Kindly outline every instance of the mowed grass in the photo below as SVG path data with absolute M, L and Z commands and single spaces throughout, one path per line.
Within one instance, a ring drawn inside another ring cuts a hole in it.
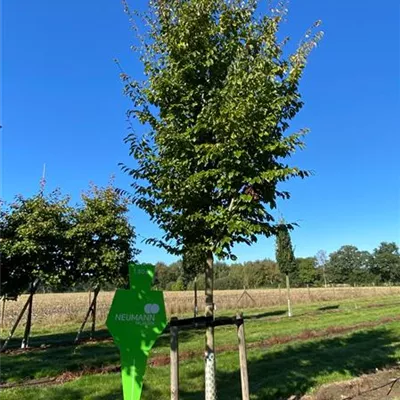
M 248 358 L 251 398 L 269 400 L 289 397 L 294 394 L 300 395 L 309 392 L 324 383 L 346 379 L 389 365 L 393 365 L 400 357 L 399 343 L 400 323 L 390 323 L 382 327 L 360 330 L 343 336 L 274 346 L 269 348 L 251 349 L 248 353 Z M 2 399 L 97 399 L 122 399 L 119 374 L 114 374 L 86 376 L 63 385 L 22 389 L 7 389 L 2 392 Z M 218 355 L 217 364 L 217 374 L 219 399 L 240 399 L 240 379 L 238 367 L 238 356 L 236 352 L 230 351 Z M 199 357 L 181 362 L 180 375 L 181 388 L 180 395 L 181 399 L 204 399 L 203 361 Z M 145 379 L 143 399 L 169 399 L 169 367 L 163 367 L 148 367 Z
M 249 346 L 248 357 L 251 393 L 253 399 L 272 399 L 309 392 L 323 383 L 350 378 L 375 369 L 395 364 L 400 358 L 399 347 L 400 321 L 389 322 L 397 318 L 400 298 L 394 296 L 389 298 L 361 299 L 323 304 L 310 304 L 295 307 L 295 317 L 286 318 L 284 307 L 276 307 L 264 309 L 247 310 L 245 324 L 247 342 Z M 21 382 L 28 379 L 56 376 L 67 371 L 73 372 L 110 365 L 117 365 L 119 361 L 118 350 L 111 341 L 81 344 L 77 346 L 57 347 L 15 354 L 4 354 L 1 358 L 1 382 Z M 118 399 L 122 398 L 119 373 L 85 376 L 62 385 L 17 389 L 2 389 L 1 399 Z M 180 351 L 183 357 L 180 370 L 181 380 L 181 399 L 204 399 L 204 367 L 201 353 L 204 345 L 204 331 L 180 331 Z M 217 355 L 219 399 L 240 399 L 240 381 L 237 352 L 233 350 L 237 343 L 235 327 L 216 327 L 216 349 L 223 347 L 225 351 Z M 169 398 L 169 366 L 153 367 L 149 366 L 146 374 L 143 398 Z M 162 335 L 152 352 L 152 358 L 169 355 L 169 335 Z M 344 334 L 337 334 L 336 327 L 354 329 Z M 273 344 L 258 346 L 261 342 L 272 338 Z M 46 335 L 33 338 L 32 343 L 45 339 Z M 194 352 L 190 358 L 183 356 L 188 351 Z M 48 329 L 48 334 L 56 335 L 54 331 Z

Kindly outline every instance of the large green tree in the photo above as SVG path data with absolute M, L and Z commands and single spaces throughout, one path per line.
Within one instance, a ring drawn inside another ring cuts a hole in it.
M 302 148 L 305 131 L 288 134 L 289 123 L 303 105 L 298 88 L 307 57 L 322 34 L 309 31 L 297 50 L 287 57 L 283 50 L 285 42 L 277 38 L 285 7 L 278 8 L 273 15 L 259 15 L 258 1 L 226 0 L 153 0 L 145 17 L 148 31 L 143 33 L 141 58 L 146 78 L 143 82 L 131 79 L 125 74 L 121 74 L 126 83 L 126 93 L 134 104 L 129 114 L 146 127 L 143 132 L 133 132 L 126 138 L 137 166 L 124 168 L 133 178 L 134 200 L 165 233 L 162 239 L 148 239 L 175 254 L 182 254 L 185 248 L 195 246 L 202 249 L 207 258 L 206 277 L 206 315 L 213 316 L 213 257 L 234 257 L 231 246 L 241 242 L 250 244 L 256 241 L 258 235 L 271 236 L 277 232 L 270 209 L 275 208 L 278 197 L 289 198 L 289 192 L 278 190 L 277 184 L 293 177 L 306 177 L 308 172 L 288 164 L 287 159 L 298 148 Z M 213 398 L 215 391 L 215 363 L 212 326 L 207 331 L 206 358 L 206 399 Z
M 400 256 L 399 249 L 396 243 L 392 242 L 382 242 L 373 252 L 372 256 L 371 261 L 370 269 L 372 273 L 378 277 L 381 282 L 389 283 L 388 282 L 396 283 L 400 282 Z
M 294 273 L 297 269 L 298 265 L 295 258 L 292 244 L 288 227 L 282 223 L 278 227 L 278 232 L 276 236 L 276 260 L 278 264 L 280 270 L 286 277 L 287 296 L 288 312 L 288 316 L 291 317 L 292 315 L 292 311 L 290 295 L 290 274 Z
M 327 269 L 328 280 L 333 283 L 350 284 L 352 285 L 364 283 L 366 275 L 368 274 L 368 268 L 371 260 L 369 252 L 361 251 L 355 246 L 349 245 L 345 245 L 335 252 L 330 254 Z

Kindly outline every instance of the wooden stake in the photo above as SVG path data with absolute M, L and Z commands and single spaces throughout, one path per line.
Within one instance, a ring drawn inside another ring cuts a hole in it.
M 83 322 L 80 328 L 74 341 L 74 343 L 76 343 L 78 342 L 84 328 L 89 317 L 92 312 L 93 307 L 97 297 L 97 295 L 100 289 L 97 287 L 96 287 L 93 299 L 89 307 Z M 97 289 L 97 293 L 96 295 L 96 291 Z
M 197 290 L 197 277 L 195 277 L 194 282 L 194 318 L 196 318 L 198 313 L 198 307 Z
M 3 334 L 4 324 L 5 310 L 5 306 L 6 298 L 7 297 L 3 296 L 2 301 L 3 305 L 2 303 L 2 310 L 1 327 L 1 335 Z
M 96 326 L 96 320 L 97 302 L 97 297 L 99 293 L 100 289 L 97 285 L 94 291 L 94 296 L 92 310 L 92 324 L 91 328 L 90 339 L 92 339 L 94 335 Z
M 178 326 L 173 326 L 175 325 L 170 324 L 170 362 L 171 396 L 171 400 L 179 400 L 179 357 L 178 334 Z M 179 319 L 177 317 L 173 317 L 170 321 L 175 321 Z
M 31 292 L 27 300 L 22 309 L 15 322 L 6 340 L 0 350 L 0 352 L 3 352 L 7 347 L 9 342 L 13 336 L 14 333 L 19 324 L 19 323 L 27 308 L 31 300 L 31 298 L 36 291 L 39 284 L 39 280 L 36 280 L 33 284 Z
M 243 314 L 237 314 L 236 318 L 237 322 L 237 331 L 239 351 L 239 357 L 241 378 L 242 400 L 249 400 L 249 384 L 248 379 L 247 358 L 245 336 L 243 317 Z
M 26 326 L 25 327 L 24 336 L 21 344 L 21 348 L 24 349 L 28 348 L 29 344 L 29 339 L 31 328 L 32 317 L 33 299 L 33 293 L 30 294 L 29 301 L 28 310 Z

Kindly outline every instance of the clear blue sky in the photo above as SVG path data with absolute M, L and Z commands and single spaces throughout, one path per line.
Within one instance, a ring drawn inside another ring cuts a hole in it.
M 294 122 L 293 129 L 309 127 L 311 132 L 307 139 L 307 149 L 293 158 L 301 167 L 315 170 L 315 176 L 306 180 L 293 181 L 286 186 L 292 193 L 292 198 L 279 206 L 286 219 L 300 224 L 292 236 L 297 256 L 314 255 L 320 248 L 330 252 L 345 244 L 354 244 L 361 249 L 372 250 L 381 241 L 400 241 L 399 207 L 400 145 L 399 126 L 399 2 L 394 0 L 377 3 L 371 0 L 291 0 L 288 21 L 283 28 L 296 44 L 311 23 L 318 19 L 323 21 L 324 39 L 312 55 L 301 86 L 305 106 Z M 2 92 L 2 197 L 9 201 L 17 192 L 29 196 L 37 191 L 43 163 L 47 163 L 47 190 L 58 187 L 78 201 L 80 192 L 88 187 L 89 180 L 104 185 L 111 174 L 115 174 L 118 187 L 129 188 L 129 178 L 119 171 L 118 162 L 127 161 L 128 148 L 122 143 L 127 131 L 125 112 L 129 104 L 122 94 L 122 88 L 113 59 L 118 58 L 127 72 L 133 75 L 141 74 L 141 68 L 130 49 L 134 38 L 119 0 L 71 0 L 62 2 L 46 0 L 3 1 L 2 18 L 3 25 L 2 55 L 3 59 Z M 236 253 L 241 261 L 274 256 L 274 240 L 263 238 L 253 247 L 237 246 Z M 132 208 L 131 217 L 139 235 L 146 237 L 159 234 L 158 230 L 141 211 Z M 142 261 L 154 262 L 161 259 L 169 263 L 173 258 L 160 249 L 140 244 Z

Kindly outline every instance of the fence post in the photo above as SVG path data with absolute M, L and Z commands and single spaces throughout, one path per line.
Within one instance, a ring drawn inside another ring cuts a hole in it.
M 248 380 L 247 359 L 246 348 L 244 327 L 243 314 L 241 313 L 236 315 L 236 320 L 238 340 L 239 352 L 239 357 L 241 378 L 242 400 L 249 400 L 249 385 Z
M 179 365 L 178 332 L 178 326 L 174 325 L 172 321 L 176 321 L 179 319 L 176 317 L 172 317 L 170 323 L 170 362 L 171 396 L 171 400 L 179 400 Z

